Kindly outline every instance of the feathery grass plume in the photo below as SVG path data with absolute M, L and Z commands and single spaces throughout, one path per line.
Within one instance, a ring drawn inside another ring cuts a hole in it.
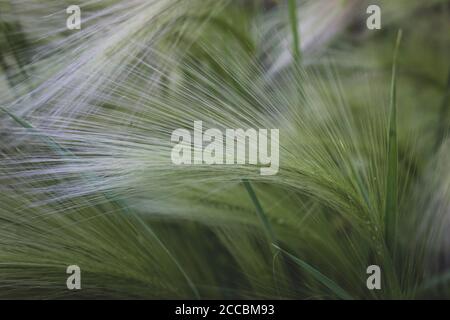
M 422 152 L 436 140 L 432 119 L 438 119 L 440 103 L 426 111 L 431 115 L 422 119 L 418 103 L 430 96 L 430 103 L 442 101 L 441 74 L 429 61 L 447 63 L 442 50 L 434 50 L 437 58 L 416 62 L 413 48 L 424 44 L 423 35 L 414 35 L 403 20 L 444 1 L 425 4 L 414 0 L 414 9 L 397 17 L 397 9 L 385 5 L 391 18 L 384 34 L 356 36 L 346 27 L 361 16 L 355 1 L 301 1 L 299 13 L 303 66 L 284 58 L 286 39 L 292 39 L 284 3 L 261 11 L 244 1 L 182 1 L 178 0 L 84 1 L 81 6 L 87 18 L 80 32 L 68 33 L 60 23 L 65 7 L 52 1 L 29 1 L 32 7 L 16 6 L 7 16 L 9 23 L 20 21 L 34 57 L 24 65 L 28 77 L 12 84 L 3 73 L 0 84 L 7 94 L 0 96 L 0 272 L 1 298 L 196 298 L 247 298 L 356 299 L 450 297 L 448 274 L 448 241 L 450 185 L 448 139 L 444 138 L 437 152 Z M 175 166 L 171 161 L 171 133 L 178 128 L 192 129 L 195 120 L 201 120 L 206 128 L 280 128 L 280 167 L 277 175 L 261 176 L 256 165 L 205 165 Z M 386 239 L 385 201 L 390 198 L 388 131 L 390 121 L 389 80 L 392 63 L 392 40 L 399 23 L 404 30 L 397 100 L 400 116 L 409 107 L 414 117 L 398 117 L 398 228 L 391 244 L 397 251 L 393 260 Z M 82 291 L 67 291 L 65 267 L 76 263 L 82 270 Z M 375 263 L 382 268 L 382 291 L 366 289 L 366 267 Z M 408 95 L 428 72 L 433 76 L 426 93 L 414 102 Z M 274 256 L 266 234 L 269 227 L 280 251 Z M 431 46 L 447 44 L 445 37 L 435 36 Z M 48 14 L 50 23 L 42 24 L 32 18 Z M 250 197 L 242 180 L 252 182 Z M 350 63 L 341 59 L 343 53 L 355 59 Z M 318 50 L 325 53 L 322 60 L 313 57 Z M 412 134 L 412 119 L 421 124 Z M 381 56 L 368 55 L 367 51 L 379 52 Z M 366 56 L 368 64 L 359 63 Z M 428 129 L 432 134 L 419 135 Z

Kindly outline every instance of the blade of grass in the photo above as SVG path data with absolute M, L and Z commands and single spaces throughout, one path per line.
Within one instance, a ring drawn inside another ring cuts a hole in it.
M 32 124 L 25 120 L 13 114 L 3 107 L 0 107 L 0 111 L 4 112 L 5 113 L 22 127 L 30 130 L 38 134 L 39 137 L 57 153 L 62 156 L 74 156 L 71 152 L 61 146 L 55 141 L 51 138 L 41 134 L 32 126 Z
M 251 184 L 248 180 L 244 179 L 242 181 L 244 186 L 248 193 L 254 205 L 259 219 L 264 229 L 267 236 L 273 244 L 277 245 L 277 240 L 270 223 L 261 205 Z
M 297 9 L 296 4 L 296 0 L 288 0 L 288 5 L 289 17 L 291 28 L 292 35 L 293 39 L 293 56 L 295 61 L 299 66 L 301 62 L 300 38 L 298 27 Z
M 391 83 L 390 98 L 390 113 L 388 139 L 388 164 L 386 186 L 385 215 L 385 236 L 387 245 L 392 251 L 394 246 L 396 235 L 398 210 L 397 206 L 398 188 L 398 148 L 397 125 L 397 115 L 396 92 L 397 62 L 397 58 L 402 36 L 402 30 L 399 30 L 397 37 L 394 54 Z
M 342 288 L 332 280 L 313 267 L 307 263 L 291 254 L 285 250 L 276 245 L 273 246 L 286 255 L 290 258 L 299 266 L 308 273 L 314 278 L 322 284 L 328 288 L 337 296 L 342 299 L 347 300 L 353 300 L 352 296 L 349 294 Z
M 242 181 L 246 190 L 250 197 L 254 205 L 259 219 L 269 240 L 270 240 L 272 245 L 271 247 L 273 256 L 272 265 L 272 273 L 275 281 L 286 281 L 285 279 L 281 280 L 277 277 L 277 273 L 275 271 L 275 261 L 280 252 L 277 239 L 275 234 L 271 226 L 270 222 L 261 205 L 251 184 L 248 180 L 244 179 Z M 286 264 L 284 259 L 280 260 L 281 266 L 285 274 L 288 274 L 288 268 Z M 290 282 L 286 282 L 284 286 L 291 286 Z M 280 257 L 284 258 L 283 256 Z

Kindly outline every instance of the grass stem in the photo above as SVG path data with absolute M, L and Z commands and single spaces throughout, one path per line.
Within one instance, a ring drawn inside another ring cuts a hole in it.
M 301 43 L 300 41 L 299 26 L 298 22 L 297 11 L 296 0 L 288 0 L 288 5 L 289 17 L 291 28 L 292 35 L 293 39 L 293 56 L 295 61 L 299 66 L 301 62 L 301 52 L 300 47 Z

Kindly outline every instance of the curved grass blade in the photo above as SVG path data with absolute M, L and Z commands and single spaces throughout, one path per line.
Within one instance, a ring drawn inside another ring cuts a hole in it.
M 310 274 L 314 278 L 322 284 L 328 288 L 337 296 L 342 299 L 347 300 L 353 300 L 352 296 L 349 294 L 342 288 L 332 280 L 310 265 L 302 260 L 298 258 L 276 245 L 273 246 L 278 249 L 278 250 L 285 254 L 304 270 Z
M 242 181 L 256 209 L 257 214 L 259 219 L 263 226 L 266 234 L 267 236 L 274 245 L 278 246 L 276 237 L 274 233 L 270 223 L 264 211 L 263 210 L 261 205 L 251 184 L 248 180 L 244 179 Z

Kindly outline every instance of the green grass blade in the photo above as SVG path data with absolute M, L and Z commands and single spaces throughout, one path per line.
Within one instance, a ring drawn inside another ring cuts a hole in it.
M 273 244 L 277 245 L 277 240 L 270 223 L 261 205 L 251 184 L 248 180 L 242 180 L 245 188 L 247 191 L 254 205 L 259 219 L 264 228 L 265 232 L 267 236 Z
M 397 125 L 397 113 L 396 90 L 397 64 L 397 58 L 403 31 L 399 30 L 397 37 L 394 54 L 391 83 L 390 98 L 390 113 L 388 139 L 388 165 L 386 185 L 385 215 L 386 241 L 387 245 L 392 249 L 396 236 L 398 210 L 397 206 L 398 188 L 398 148 Z
M 0 111 L 4 112 L 5 113 L 22 127 L 30 130 L 38 134 L 39 137 L 57 153 L 61 156 L 74 156 L 70 151 L 64 148 L 51 138 L 40 133 L 32 126 L 32 124 L 25 120 L 13 114 L 3 107 L 0 107 Z
M 196 286 L 182 266 L 178 260 L 170 251 L 167 247 L 156 234 L 151 227 L 147 224 L 137 215 L 134 216 L 136 217 L 138 222 L 143 226 L 143 228 L 149 232 L 163 250 L 172 261 L 181 273 L 185 279 L 188 285 L 192 291 L 197 300 L 200 300 L 201 298 Z
M 276 248 L 285 254 L 304 270 L 310 274 L 314 278 L 322 284 L 328 288 L 337 296 L 342 299 L 347 300 L 353 300 L 352 296 L 349 294 L 342 288 L 332 280 L 310 265 L 302 260 L 298 258 L 286 251 L 282 249 L 276 245 L 274 245 Z
M 5 113 L 15 121 L 23 127 L 29 129 L 34 129 L 32 125 L 28 122 L 24 120 L 19 117 L 16 116 L 3 107 L 0 107 L 0 110 Z
M 288 5 L 289 17 L 291 28 L 292 35 L 293 39 L 293 53 L 294 59 L 297 64 L 301 64 L 300 37 L 298 27 L 297 9 L 296 4 L 296 0 L 288 0 Z

